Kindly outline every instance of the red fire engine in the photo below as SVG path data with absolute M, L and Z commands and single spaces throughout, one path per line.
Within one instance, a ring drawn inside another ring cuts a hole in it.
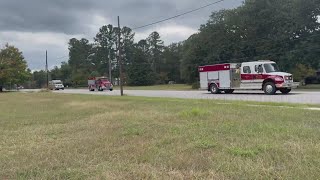
M 88 78 L 88 89 L 91 91 L 95 91 L 97 89 L 99 91 L 109 90 L 111 91 L 113 90 L 113 86 L 111 82 L 107 79 L 109 78 L 103 77 L 94 77 L 92 78 Z
M 275 94 L 278 90 L 284 94 L 288 94 L 292 88 L 296 88 L 299 84 L 294 82 L 291 74 L 283 72 L 280 72 L 278 67 L 276 63 L 272 61 L 267 60 L 258 61 L 241 63 L 233 63 L 221 64 L 202 66 L 199 67 L 200 79 L 200 85 L 201 89 L 205 89 L 209 91 L 214 94 L 225 92 L 226 94 L 230 94 L 234 92 L 234 90 L 263 90 L 266 94 L 270 95 Z

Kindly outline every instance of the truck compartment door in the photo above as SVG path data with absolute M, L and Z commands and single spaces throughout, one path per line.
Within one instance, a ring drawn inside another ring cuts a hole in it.
M 208 72 L 200 72 L 200 88 L 203 89 L 208 89 Z
M 219 71 L 219 76 L 220 88 L 222 89 L 227 88 L 227 89 L 231 88 L 231 83 L 230 70 L 227 70 L 223 71 Z

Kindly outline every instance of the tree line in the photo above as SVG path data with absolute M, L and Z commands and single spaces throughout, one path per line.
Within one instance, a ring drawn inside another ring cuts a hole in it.
M 236 63 L 249 61 L 270 59 L 277 62 L 281 69 L 293 73 L 296 80 L 302 80 L 309 76 L 314 76 L 316 70 L 320 68 L 320 0 L 246 0 L 240 7 L 233 9 L 213 12 L 206 23 L 200 26 L 198 33 L 194 34 L 184 41 L 165 46 L 158 32 L 151 33 L 148 38 L 136 42 L 133 30 L 128 27 L 118 28 L 111 25 L 102 26 L 97 33 L 92 42 L 84 38 L 80 39 L 72 38 L 69 42 L 69 58 L 67 62 L 63 62 L 60 67 L 56 67 L 50 71 L 51 79 L 61 79 L 69 86 L 86 86 L 88 76 L 108 76 L 108 68 L 112 68 L 112 78 L 119 78 L 119 72 L 117 48 L 121 48 L 125 76 L 124 82 L 128 85 L 147 85 L 168 83 L 170 81 L 192 84 L 198 82 L 199 77 L 197 66 L 220 63 Z M 35 71 L 33 75 L 33 82 L 38 86 L 43 86 L 45 78 L 45 71 Z M 120 44 L 118 44 L 118 35 L 119 31 L 121 35 Z
M 134 43 L 134 32 L 128 27 L 121 28 L 121 44 L 125 70 L 125 82 L 129 85 L 146 85 L 166 83 L 172 81 L 192 84 L 198 81 L 197 67 L 201 65 L 220 63 L 235 63 L 249 61 L 269 59 L 277 62 L 283 71 L 293 72 L 296 80 L 301 80 L 309 76 L 313 76 L 320 65 L 320 28 L 319 24 L 320 6 L 320 1 L 313 0 L 309 1 L 299 0 L 246 0 L 243 5 L 235 9 L 213 12 L 206 24 L 201 25 L 199 32 L 184 41 L 165 46 L 158 32 L 153 32 L 147 39 Z M 116 34 L 119 30 L 111 25 L 101 27 L 94 40 L 94 44 L 85 39 L 71 39 L 69 43 L 70 57 L 69 62 L 61 67 L 62 71 L 69 64 L 70 74 L 68 81 L 77 84 L 83 84 L 87 76 L 94 75 L 107 75 L 108 60 L 111 56 L 113 77 L 118 77 L 118 64 L 116 56 L 117 38 Z M 59 71 L 59 67 L 53 71 L 53 76 Z M 60 79 L 64 76 L 55 76 Z

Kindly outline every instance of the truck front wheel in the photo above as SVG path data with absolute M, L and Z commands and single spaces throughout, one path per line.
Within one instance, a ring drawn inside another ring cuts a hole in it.
M 212 94 L 216 94 L 220 93 L 220 91 L 216 84 L 211 84 L 210 87 L 210 91 Z
M 268 82 L 264 84 L 264 88 L 263 89 L 265 93 L 265 94 L 270 95 L 274 95 L 275 94 L 277 90 L 275 84 L 272 82 Z
M 291 89 L 285 88 L 284 89 L 280 89 L 280 92 L 283 94 L 289 94 L 291 91 Z

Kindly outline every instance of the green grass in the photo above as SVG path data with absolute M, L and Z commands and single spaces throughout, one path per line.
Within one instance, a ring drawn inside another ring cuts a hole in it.
M 265 106 L 247 107 L 244 102 L 229 102 L 225 105 L 219 101 L 131 97 L 107 97 L 83 95 L 67 95 L 42 92 L 43 93 L 6 93 L 0 94 L 0 179 L 316 179 L 320 177 L 320 111 L 303 110 L 304 105 L 296 105 L 291 108 L 282 108 L 283 104 L 269 104 Z
M 125 86 L 124 89 L 129 90 L 172 90 L 183 91 L 194 90 L 190 85 L 182 84 L 174 84 L 170 85 L 166 84 L 168 85 L 162 85 L 146 86 Z M 116 89 L 120 89 L 117 85 L 115 88 Z

